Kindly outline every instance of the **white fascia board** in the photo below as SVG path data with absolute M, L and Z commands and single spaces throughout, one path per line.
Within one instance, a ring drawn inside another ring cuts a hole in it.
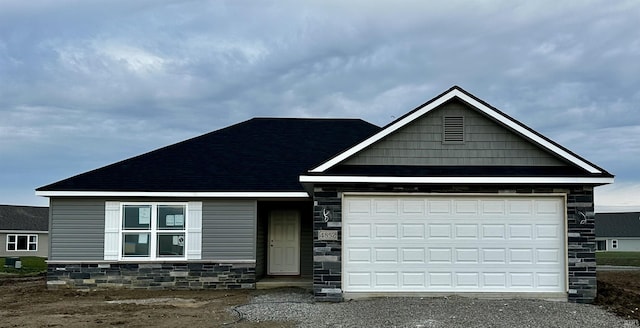
M 169 197 L 192 198 L 309 198 L 309 194 L 305 192 L 148 192 L 136 191 L 130 192 L 108 191 L 36 191 L 36 196 L 53 197 Z
M 0 230 L 0 233 L 11 234 L 47 234 L 50 232 L 46 231 L 41 231 L 23 230 Z
M 404 177 L 374 176 L 310 176 L 304 175 L 300 177 L 300 183 L 390 183 L 413 184 L 610 184 L 614 182 L 614 178 L 604 177 Z
M 316 173 L 321 173 L 343 161 L 372 144 L 378 141 L 418 118 L 443 104 L 454 97 L 458 97 L 493 118 L 525 136 L 534 142 L 586 170 L 591 173 L 602 173 L 602 171 L 582 160 L 520 125 L 458 89 L 454 89 L 446 94 L 428 104 L 399 121 L 360 143 L 310 171 Z

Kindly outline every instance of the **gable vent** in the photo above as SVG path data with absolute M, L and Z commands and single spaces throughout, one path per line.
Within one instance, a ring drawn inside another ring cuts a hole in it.
M 464 143 L 464 118 L 461 116 L 445 116 L 443 123 L 443 143 Z

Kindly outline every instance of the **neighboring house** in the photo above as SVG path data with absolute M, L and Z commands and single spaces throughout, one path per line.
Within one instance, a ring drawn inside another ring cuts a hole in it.
M 596 214 L 596 239 L 597 251 L 640 251 L 640 212 L 628 212 L 626 213 L 600 213 Z
M 11 257 L 30 256 L 47 257 L 49 245 L 48 227 L 49 221 L 49 209 L 45 207 L 19 206 L 6 205 L 0 205 L 0 244 L 2 245 L 0 249 L 0 257 Z
M 255 288 L 256 282 L 266 277 L 288 275 L 311 279 L 317 301 L 336 301 L 360 296 L 470 293 L 486 295 L 556 298 L 590 303 L 596 295 L 595 243 L 593 209 L 593 187 L 614 182 L 610 173 L 529 128 L 458 87 L 452 88 L 382 128 L 355 119 L 297 119 L 263 118 L 253 119 L 39 188 L 36 193 L 51 199 L 51 247 L 48 277 L 48 287 L 100 288 L 107 287 L 150 288 Z

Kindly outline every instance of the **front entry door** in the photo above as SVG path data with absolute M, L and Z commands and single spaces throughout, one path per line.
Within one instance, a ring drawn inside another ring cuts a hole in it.
M 300 219 L 299 212 L 294 210 L 275 210 L 270 213 L 269 224 L 269 240 L 268 275 L 300 275 L 299 265 L 300 253 Z

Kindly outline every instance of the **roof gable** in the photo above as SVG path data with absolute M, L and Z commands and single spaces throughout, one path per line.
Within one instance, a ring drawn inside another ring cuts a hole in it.
M 202 192 L 305 192 L 297 177 L 309 168 L 379 131 L 379 127 L 359 119 L 311 119 L 255 118 L 250 120 L 206 134 L 51 184 L 37 189 L 38 194 L 46 196 L 60 195 L 52 191 L 64 191 L 66 195 L 78 195 L 72 192 L 100 191 L 105 192 Z
M 595 232 L 597 237 L 635 237 L 640 238 L 640 212 L 627 212 L 625 213 L 600 213 L 596 214 L 595 223 Z
M 454 98 L 441 106 L 418 118 L 342 162 L 338 165 L 377 165 L 443 166 L 566 166 L 567 163 L 492 120 L 468 105 Z M 444 121 L 456 117 L 460 123 L 459 138 L 463 141 L 446 143 L 443 139 L 445 134 Z
M 48 231 L 49 213 L 48 207 L 19 206 L 9 205 L 0 205 L 0 231 Z
M 458 87 L 455 86 L 384 127 L 381 131 L 309 171 L 317 174 L 325 172 L 339 164 L 343 164 L 364 151 L 369 147 L 386 139 L 398 131 L 404 128 L 428 114 L 432 113 L 453 100 L 458 100 L 473 108 L 479 113 L 489 118 L 503 127 L 520 136 L 525 140 L 555 157 L 579 168 L 591 174 L 611 176 L 609 173 L 589 162 L 556 143 L 538 133 Z

